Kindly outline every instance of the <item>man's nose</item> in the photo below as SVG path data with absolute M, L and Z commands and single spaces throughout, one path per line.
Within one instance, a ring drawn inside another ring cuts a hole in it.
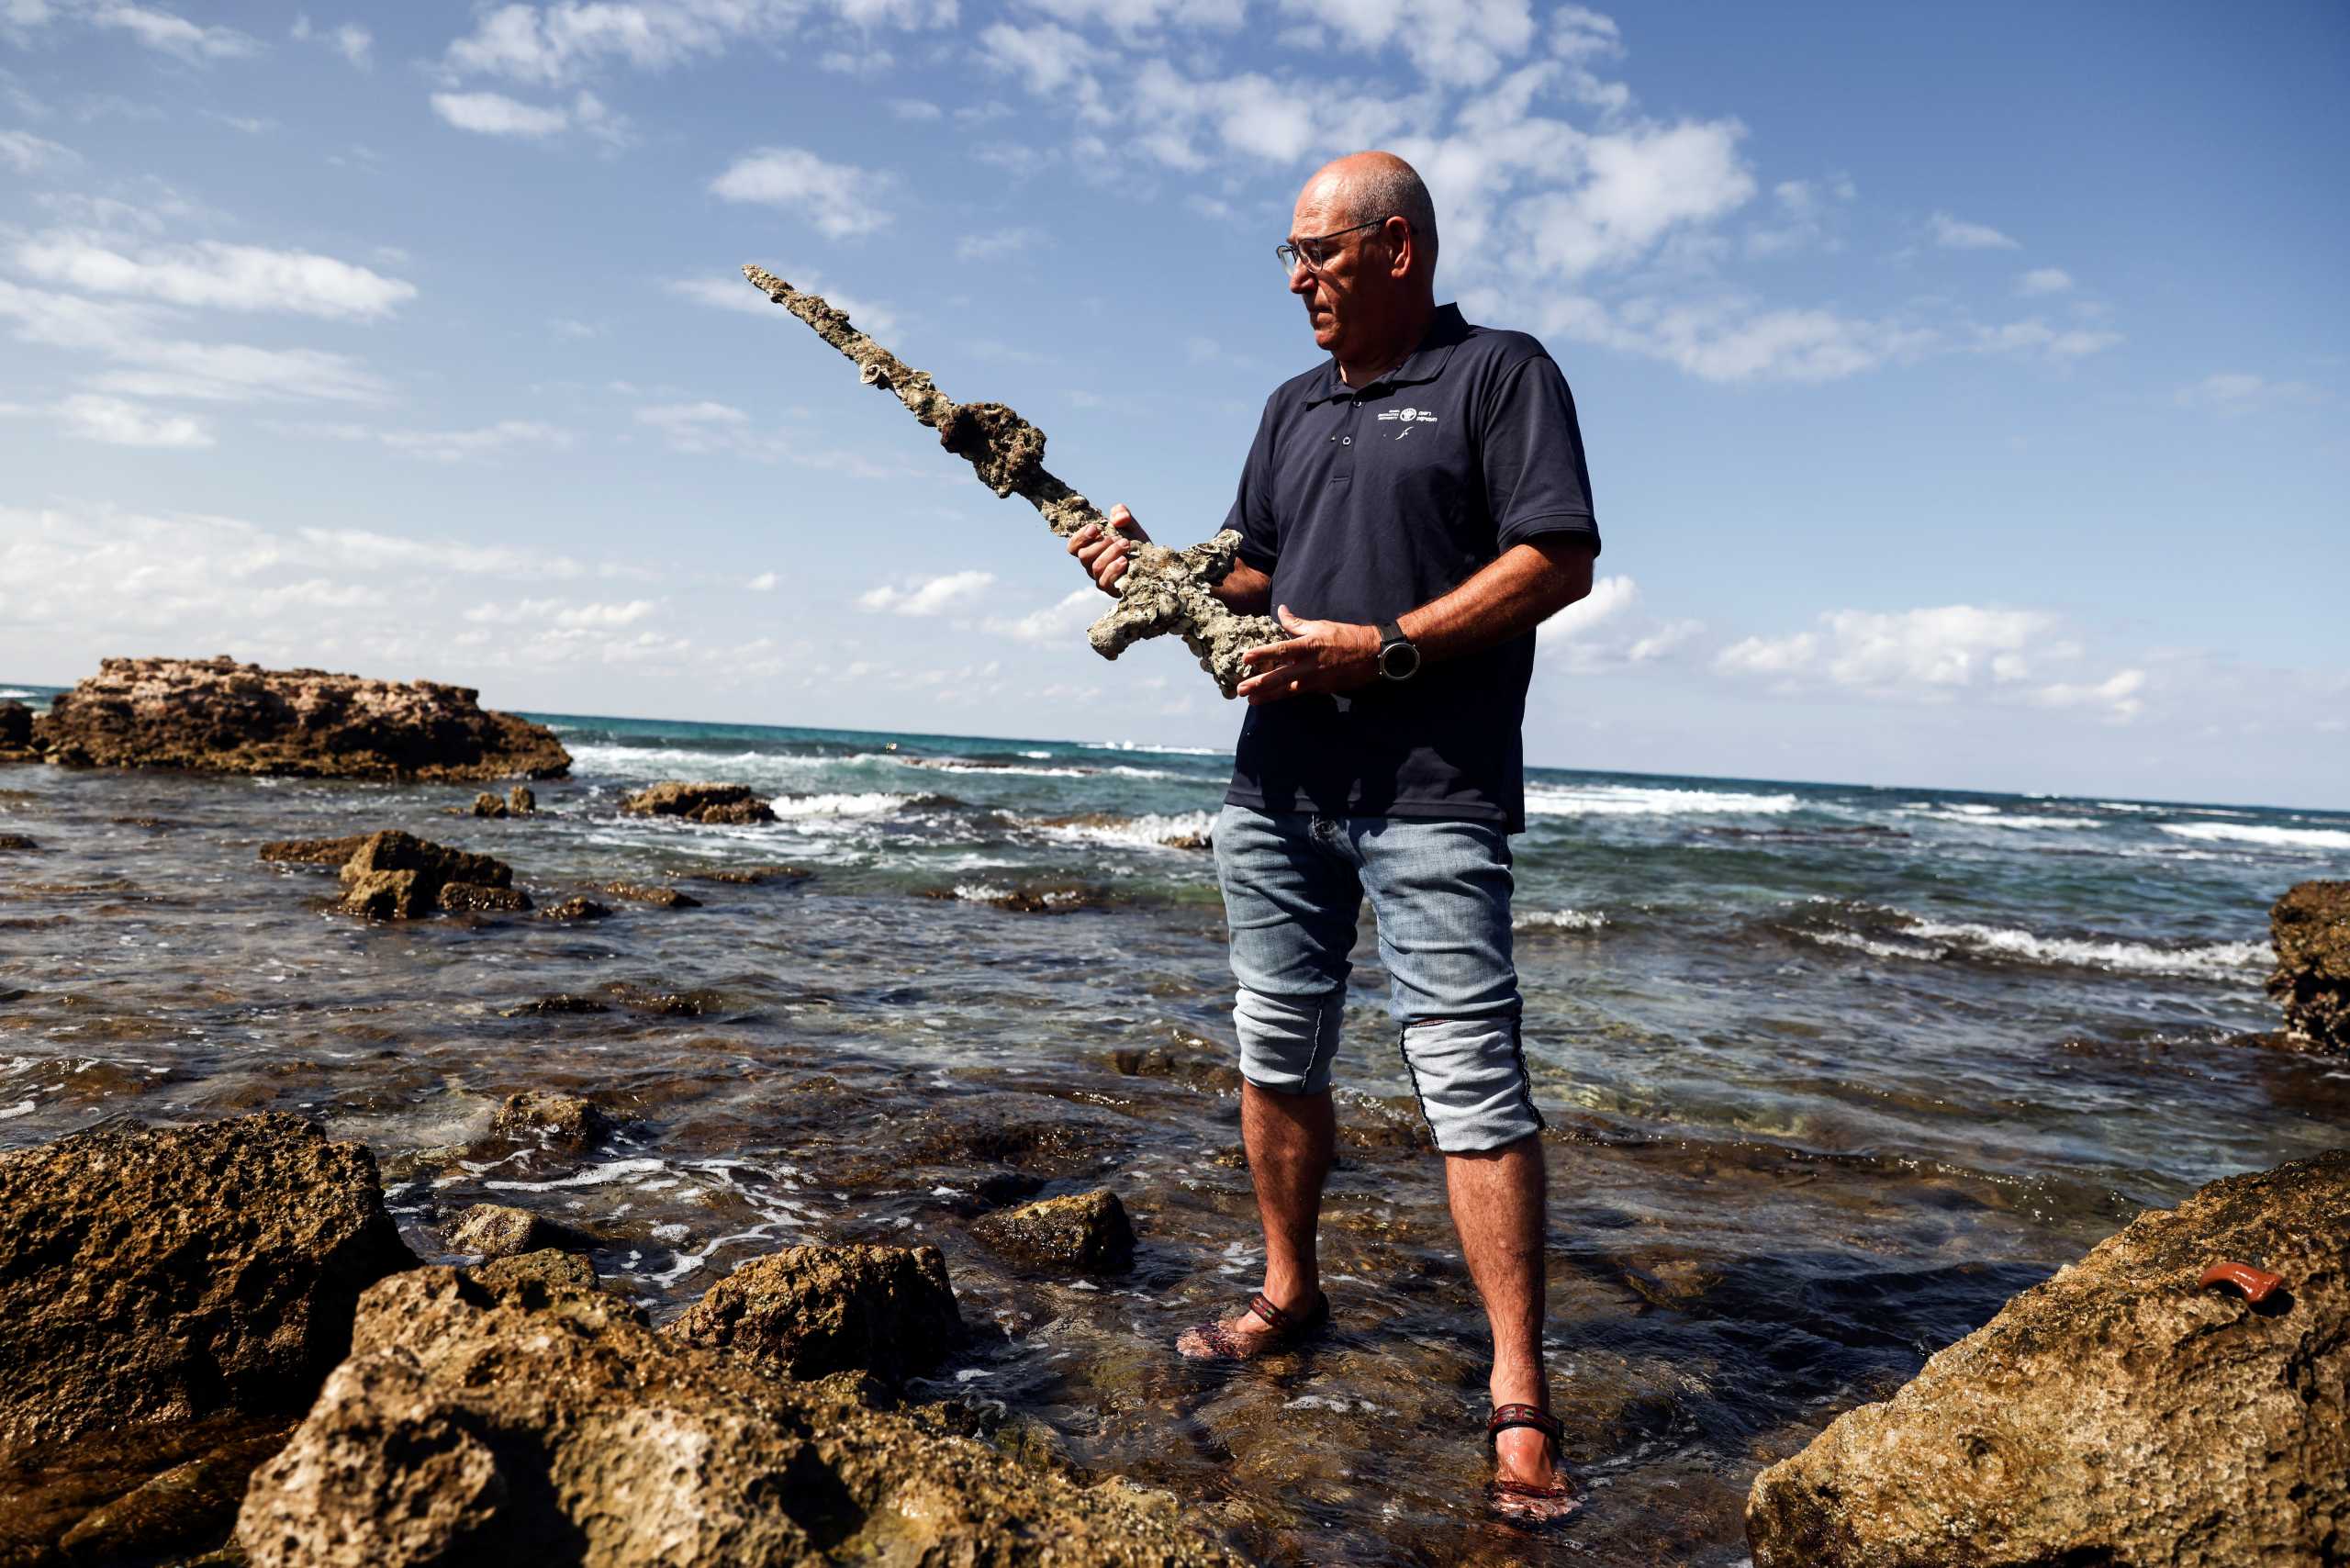
M 1291 266 L 1288 282 L 1288 288 L 1292 294 L 1303 297 L 1311 292 L 1316 282 L 1315 273 L 1301 259 Z

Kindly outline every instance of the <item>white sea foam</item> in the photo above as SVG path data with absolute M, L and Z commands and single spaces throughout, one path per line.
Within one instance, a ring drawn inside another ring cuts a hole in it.
M 1528 913 L 1516 915 L 1513 920 L 1514 928 L 1523 930 L 1540 929 L 1590 931 L 1600 929 L 1609 924 L 1604 913 L 1561 909 Z
M 1062 841 L 1098 844 L 1115 847 L 1165 850 L 1185 847 L 1169 841 L 1206 838 L 1212 832 L 1215 813 L 1203 811 L 1182 813 L 1150 813 L 1099 823 L 1035 825 L 1044 834 Z
M 35 1101 L 28 1099 L 7 1107 L 0 1109 L 0 1120 L 12 1119 L 31 1114 L 37 1109 Z
M 1201 747 L 1151 745 L 1128 741 L 1102 741 L 1091 743 L 1081 743 L 1084 749 L 1105 750 L 1122 752 L 1138 752 L 1204 756 L 1227 756 L 1231 755 L 1228 748 Z
M 2025 831 L 2095 829 L 2105 824 L 2093 818 L 2052 816 L 2025 813 L 2000 814 L 1996 807 L 1962 805 L 1951 809 L 1933 809 L 1912 811 L 1906 814 L 1964 823 L 1967 824 Z
M 2235 842 L 2289 848 L 2350 849 L 2350 831 L 2225 823 L 2158 823 L 2162 832 L 2198 842 Z
M 1543 786 L 1528 790 L 1525 808 L 1529 815 L 1586 816 L 1712 814 L 1717 815 L 1776 815 L 1796 811 L 1801 803 L 1794 794 L 1760 794 L 1722 790 L 1685 790 L 1614 785 Z
M 787 820 L 819 818 L 857 818 L 888 815 L 916 800 L 916 796 L 879 791 L 832 792 L 778 797 L 768 803 L 779 818 Z
M 1028 767 L 959 758 L 895 758 L 907 766 L 951 773 L 1009 777 L 1061 778 L 1125 777 L 1137 778 L 1179 778 L 1186 776 L 1170 771 L 1118 765 L 1107 767 L 1080 766 Z
M 662 1171 L 666 1169 L 663 1160 L 652 1157 L 622 1159 L 594 1166 L 567 1177 L 539 1182 L 496 1180 L 485 1182 L 483 1185 L 490 1189 L 535 1192 L 599 1185 Z
M 1013 896 L 1015 889 L 982 882 L 956 883 L 952 890 L 956 898 L 964 902 L 990 902 Z M 1051 890 L 1041 894 L 1039 902 L 1049 907 L 1077 902 L 1085 895 L 1071 890 Z
M 32 698 L 35 694 L 29 689 L 15 688 L 0 689 L 0 700 Z
M 1947 949 L 1901 945 L 1872 938 L 1856 932 L 1831 928 L 1805 931 L 1801 935 L 1819 944 L 1859 951 L 1879 958 L 1934 960 L 1947 956 Z
M 857 754 L 846 756 L 790 754 L 755 749 L 722 752 L 679 747 L 590 744 L 569 745 L 576 771 L 587 774 L 617 776 L 626 778 L 666 777 L 725 780 L 737 775 L 772 769 L 796 771 L 880 759 L 885 754 Z
M 1915 935 L 1949 942 L 1958 948 L 2031 963 L 2209 978 L 2233 978 L 2247 969 L 2265 966 L 2270 958 L 2267 944 L 2255 941 L 2226 942 L 2176 947 L 2117 939 L 2104 941 L 2045 936 L 2023 930 L 1975 924 L 1914 920 L 1908 929 Z

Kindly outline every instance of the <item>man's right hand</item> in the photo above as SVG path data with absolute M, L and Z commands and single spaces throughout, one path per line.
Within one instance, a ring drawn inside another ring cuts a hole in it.
M 1103 593 L 1116 597 L 1118 583 L 1127 570 L 1133 545 L 1150 542 L 1125 505 L 1115 505 L 1107 515 L 1108 529 L 1091 523 L 1071 537 L 1069 549 Z

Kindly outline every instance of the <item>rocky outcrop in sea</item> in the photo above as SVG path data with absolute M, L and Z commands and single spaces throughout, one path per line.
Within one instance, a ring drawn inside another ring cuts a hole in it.
M 712 824 L 768 823 L 777 820 L 772 808 L 745 784 L 674 781 L 658 782 L 623 796 L 622 810 L 630 815 L 679 817 L 691 822 Z
M 1847 1412 L 1799 1454 L 1764 1472 L 1751 1492 L 1747 1521 L 1755 1568 L 2048 1568 L 2056 1564 L 2128 1564 L 2134 1568 L 2240 1568 L 2243 1564 L 2342 1562 L 2350 1545 L 2350 1149 L 2208 1184 L 2175 1210 L 2148 1212 L 2046 1282 L 2018 1295 L 1985 1327 L 1940 1352 L 1892 1400 Z M 2209 1275 L 2224 1263 L 2247 1265 L 2250 1291 Z
M 399 683 L 310 669 L 274 671 L 222 658 L 111 658 L 30 722 L 31 740 L 52 762 L 77 767 L 160 767 L 224 772 L 408 781 L 471 781 L 513 777 L 554 778 L 568 772 L 571 756 L 549 730 L 514 715 L 482 710 L 476 689 L 428 681 Z
M 2350 882 L 2313 880 L 2296 885 L 2271 910 L 2271 938 L 2277 956 L 2277 967 L 2266 982 L 2268 994 L 2280 1004 L 2286 1020 L 2281 1042 L 2296 1049 L 2332 1054 L 2350 1053 Z

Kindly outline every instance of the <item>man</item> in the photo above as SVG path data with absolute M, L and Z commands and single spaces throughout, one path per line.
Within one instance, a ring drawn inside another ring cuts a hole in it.
M 1408 163 L 1384 152 L 1361 152 L 1327 164 L 1303 187 L 1281 258 L 1327 362 L 1280 386 L 1268 401 L 1227 523 L 1244 541 L 1217 597 L 1239 612 L 1275 612 L 1292 639 L 1250 653 L 1235 776 L 1213 834 L 1231 935 L 1242 1072 L 1242 1129 L 1267 1244 L 1263 1289 L 1244 1312 L 1184 1334 L 1178 1348 L 1192 1358 L 1244 1360 L 1302 1341 L 1326 1323 L 1315 1232 L 1334 1137 L 1330 1073 L 1362 894 L 1371 898 L 1403 1057 L 1445 1163 L 1451 1213 L 1493 1331 L 1494 1506 L 1517 1518 L 1556 1518 L 1575 1506 L 1560 1474 L 1539 1338 L 1544 1300 L 1544 1159 L 1518 1033 L 1521 1004 L 1511 952 L 1509 834 L 1523 830 L 1521 722 L 1539 622 L 1587 594 L 1599 543 L 1572 400 L 1560 370 L 1532 337 L 1467 325 L 1456 307 L 1434 304 L 1438 233 L 1429 193 Z M 1070 546 L 1102 590 L 1114 593 L 1140 529 L 1124 506 Z

